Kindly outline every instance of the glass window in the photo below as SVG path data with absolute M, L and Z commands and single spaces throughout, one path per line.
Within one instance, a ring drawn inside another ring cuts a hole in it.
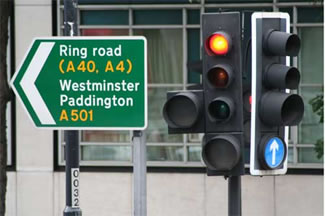
M 189 146 L 188 148 L 187 146 L 188 156 L 188 160 L 192 162 L 200 162 L 201 160 L 201 148 L 202 150 L 201 146 Z
M 303 148 L 298 148 L 298 161 L 301 163 L 322 163 L 323 160 L 320 160 L 315 157 L 315 150 L 313 148 L 309 148 L 305 147 Z
M 169 3 L 173 4 L 180 3 L 187 4 L 191 3 L 195 4 L 196 3 L 200 3 L 200 0 L 191 0 L 190 2 L 187 0 L 79 0 L 78 4 L 164 4 Z
M 323 139 L 323 123 L 320 123 L 320 118 L 317 114 L 313 113 L 311 105 L 309 103 L 310 100 L 323 92 L 323 72 L 324 68 L 323 61 L 323 28 L 319 27 L 307 27 L 299 29 L 299 34 L 301 38 L 301 49 L 299 61 L 299 66 L 301 73 L 301 82 L 300 93 L 304 99 L 305 109 L 303 119 L 298 129 L 298 144 L 314 145 L 318 139 Z M 298 162 L 303 163 L 316 163 L 321 161 L 316 158 L 315 148 L 298 148 Z
M 308 8 L 298 8 L 298 22 L 303 23 L 321 22 L 323 22 L 323 8 L 321 7 L 318 8 L 312 7 Z
M 188 29 L 187 34 L 188 57 L 188 82 L 191 83 L 195 83 L 199 84 L 201 81 L 201 74 L 202 72 L 200 66 L 200 29 Z
M 148 54 L 148 83 L 166 83 L 164 84 L 173 83 L 177 83 L 181 84 L 183 79 L 183 69 L 182 65 L 183 59 L 183 52 L 182 33 L 181 29 L 146 29 L 142 30 L 138 29 L 134 31 L 134 35 L 140 35 L 145 36 L 147 40 Z
M 291 18 L 292 21 L 293 13 L 293 8 L 292 7 L 288 8 L 290 7 L 286 8 L 279 8 L 279 11 L 282 12 L 288 13 Z
M 299 35 L 301 39 L 300 61 L 301 79 L 302 77 L 301 84 L 322 84 L 323 80 L 323 36 L 323 27 L 306 27 L 299 29 Z
M 123 142 L 128 143 L 130 140 L 130 135 L 128 131 L 96 131 L 87 130 L 79 132 L 81 133 L 81 142 L 86 143 L 92 143 L 97 144 L 95 143 L 110 142 Z
M 131 146 L 105 146 L 99 145 L 101 146 L 93 145 L 90 145 L 86 146 L 81 146 L 81 160 L 88 161 L 101 161 L 99 160 L 106 161 L 131 161 L 132 150 Z
M 235 0 L 231 2 L 224 0 L 206 0 L 204 4 L 200 4 L 200 0 L 187 1 L 183 0 L 133 0 L 79 0 L 79 4 L 84 4 L 80 14 L 80 29 L 81 35 L 88 36 L 144 35 L 147 39 L 148 65 L 148 126 L 146 130 L 147 142 L 147 157 L 149 166 L 182 166 L 187 165 L 204 166 L 201 162 L 201 146 L 202 134 L 185 134 L 169 135 L 167 125 L 163 119 L 162 113 L 167 91 L 182 90 L 201 83 L 200 64 L 201 55 L 200 26 L 200 17 L 201 11 L 209 12 L 232 11 L 272 11 L 273 7 L 269 5 L 263 8 L 251 7 L 248 3 L 255 4 L 261 0 Z M 320 26 L 323 21 L 323 14 L 322 7 L 316 5 L 315 7 L 297 7 L 297 14 L 298 22 L 291 26 L 291 31 L 298 31 L 301 38 L 301 50 L 298 60 L 298 66 L 301 73 L 301 83 L 298 93 L 303 97 L 305 104 L 305 112 L 302 123 L 292 129 L 288 158 L 289 162 L 299 166 L 299 163 L 315 164 L 320 162 L 316 157 L 313 146 L 317 140 L 323 137 L 323 124 L 319 124 L 319 117 L 313 113 L 308 101 L 323 91 L 323 27 L 315 27 L 315 23 Z M 90 165 L 94 164 L 116 166 L 123 165 L 132 166 L 132 131 L 82 131 L 80 135 L 82 164 Z M 293 20 L 295 2 L 300 2 L 305 0 L 278 0 L 285 2 L 293 2 L 284 7 L 280 6 L 279 10 L 290 14 L 292 24 Z M 64 143 L 62 139 L 59 149 L 60 154 L 59 159 L 63 165 Z M 237 3 L 236 7 L 215 7 L 214 3 L 221 4 Z M 245 161 L 249 162 L 249 146 L 245 146 Z M 298 28 L 295 24 L 303 23 L 306 27 Z M 265 0 L 261 2 L 273 3 L 273 0 Z M 92 5 L 92 9 L 87 9 L 87 4 Z M 161 4 L 162 8 L 156 8 L 157 4 Z M 101 9 L 101 5 L 105 5 L 105 9 Z M 58 20 L 62 20 L 59 13 Z M 156 5 L 150 9 L 151 4 Z M 116 8 L 120 6 L 124 9 Z M 294 58 L 292 63 L 296 63 Z
M 138 10 L 134 11 L 134 24 L 137 25 L 158 25 L 167 24 L 171 25 L 182 24 L 182 11 L 180 10 Z
M 184 157 L 184 153 L 183 146 L 160 146 L 156 145 L 154 146 L 147 146 L 147 160 L 150 161 L 183 161 Z
M 80 24 L 83 25 L 127 25 L 128 23 L 128 11 L 126 10 L 113 10 L 109 11 L 105 10 L 96 10 L 92 11 L 81 11 L 80 14 L 81 19 L 80 20 Z
M 200 10 L 187 10 L 187 23 L 190 24 L 200 24 Z
M 317 140 L 322 138 L 323 136 L 323 124 L 319 122 L 320 118 L 317 114 L 313 113 L 311 105 L 308 102 L 318 94 L 321 94 L 323 88 L 319 87 L 304 87 L 302 88 L 301 89 L 301 93 L 303 100 L 305 103 L 305 110 L 302 122 L 301 123 L 299 129 L 299 143 L 304 144 L 315 144 Z
M 81 35 L 84 36 L 124 36 L 129 35 L 128 30 L 129 29 L 81 29 Z

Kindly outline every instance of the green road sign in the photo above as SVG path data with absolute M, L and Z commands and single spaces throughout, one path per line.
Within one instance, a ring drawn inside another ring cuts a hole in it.
M 21 65 L 11 81 L 12 88 L 23 104 L 36 127 L 41 127 L 63 129 L 95 129 L 118 130 L 144 130 L 147 125 L 147 64 L 146 41 L 145 37 L 130 37 L 64 37 L 38 38 L 34 40 Z

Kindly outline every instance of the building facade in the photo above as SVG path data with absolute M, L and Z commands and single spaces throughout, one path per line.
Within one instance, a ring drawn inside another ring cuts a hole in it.
M 323 3 L 318 1 L 282 0 L 221 1 L 217 0 L 156 0 L 126 1 L 102 0 L 79 0 L 79 11 L 80 35 L 95 36 L 144 35 L 148 42 L 148 127 L 146 131 L 147 137 L 147 203 L 149 216 L 169 215 L 174 216 L 189 215 L 198 216 L 227 215 L 227 181 L 222 177 L 207 177 L 201 158 L 201 134 L 179 135 L 167 135 L 167 126 L 162 117 L 161 111 L 165 100 L 167 91 L 184 89 L 201 82 L 200 74 L 188 66 L 188 62 L 194 62 L 201 59 L 200 15 L 205 12 L 232 11 L 274 11 L 289 12 L 291 19 L 291 31 L 299 35 L 302 41 L 300 55 L 292 60 L 292 64 L 301 70 L 301 83 L 298 92 L 303 97 L 305 104 L 305 113 L 301 125 L 290 128 L 289 157 L 288 174 L 283 176 L 252 177 L 248 174 L 242 177 L 242 201 L 243 215 L 258 216 L 306 215 L 315 216 L 323 216 L 323 161 L 317 158 L 314 148 L 317 140 L 323 138 L 323 124 L 319 122 L 319 117 L 314 113 L 308 101 L 323 92 Z M 63 131 L 36 129 L 19 102 L 13 102 L 8 109 L 9 125 L 8 129 L 9 143 L 7 209 L 7 215 L 51 215 L 56 216 L 61 215 L 65 205 L 65 188 L 64 157 L 65 145 Z M 112 215 L 121 216 L 132 215 L 132 131 L 80 131 L 81 189 L 81 208 L 84 215 Z M 11 73 L 18 67 L 34 37 L 63 36 L 63 5 L 62 1 L 40 0 L 14 0 L 14 15 L 11 20 L 11 30 L 9 60 Z

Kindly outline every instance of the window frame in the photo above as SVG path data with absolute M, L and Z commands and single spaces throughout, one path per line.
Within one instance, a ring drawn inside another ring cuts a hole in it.
M 189 86 L 194 85 L 188 83 L 188 71 L 186 63 L 188 59 L 188 43 L 187 38 L 189 29 L 200 29 L 200 24 L 188 24 L 187 14 L 189 10 L 194 10 L 196 9 L 200 11 L 200 15 L 207 10 L 217 8 L 230 9 L 239 8 L 237 9 L 254 8 L 270 8 L 274 11 L 278 11 L 282 9 L 292 10 L 291 25 L 293 33 L 298 33 L 298 28 L 320 27 L 324 28 L 324 23 L 310 23 L 298 22 L 298 8 L 321 7 L 323 5 L 312 2 L 279 2 L 275 0 L 271 3 L 209 3 L 205 4 L 204 0 L 201 0 L 201 3 L 189 4 L 132 4 L 110 5 L 103 4 L 93 5 L 78 5 L 79 20 L 80 22 L 80 12 L 84 10 L 128 10 L 129 25 L 80 25 L 79 30 L 92 28 L 101 29 L 128 29 L 129 35 L 133 35 L 135 30 L 140 29 L 182 29 L 183 63 L 183 72 L 182 70 L 183 81 L 181 84 L 163 83 L 148 83 L 148 88 L 152 87 L 156 88 L 163 87 L 179 87 L 185 90 Z M 177 9 L 182 10 L 182 25 L 133 25 L 133 14 L 135 10 L 147 10 L 150 9 Z M 172 168 L 205 168 L 203 162 L 192 162 L 188 161 L 188 153 L 187 148 L 190 146 L 201 146 L 201 142 L 192 143 L 187 141 L 189 136 L 184 134 L 183 137 L 183 143 L 177 143 L 183 146 L 184 160 L 180 162 L 170 161 L 148 161 L 147 166 L 153 168 L 157 167 Z M 294 126 L 290 128 L 290 135 L 289 148 L 293 148 L 293 162 L 288 163 L 288 168 L 301 169 L 323 169 L 323 163 L 298 163 L 298 148 L 311 147 L 315 145 L 301 144 L 298 143 L 298 126 Z M 131 155 L 131 162 L 111 161 L 81 161 L 80 166 L 110 167 L 131 167 L 133 159 Z M 57 32 L 62 35 L 63 27 L 62 23 L 63 15 L 63 5 L 60 5 L 60 1 L 57 1 Z M 59 166 L 64 166 L 62 145 L 60 143 L 61 132 L 59 133 L 58 143 L 56 147 L 59 153 L 57 162 Z M 175 147 L 174 143 L 147 143 L 148 146 L 153 146 L 162 145 L 167 146 L 171 145 Z M 122 145 L 132 146 L 131 139 L 133 131 L 129 131 L 130 143 L 122 143 Z M 292 66 L 298 67 L 297 57 L 294 57 Z M 110 143 L 107 145 L 121 145 L 121 143 Z M 200 34 L 200 47 L 202 47 L 202 39 Z M 81 142 L 81 146 L 87 145 Z M 245 164 L 245 167 L 249 167 L 249 164 Z M 202 55 L 200 49 L 200 56 Z

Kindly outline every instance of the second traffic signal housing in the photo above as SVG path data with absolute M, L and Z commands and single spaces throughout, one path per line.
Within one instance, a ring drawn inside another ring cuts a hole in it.
M 298 94 L 289 93 L 289 89 L 298 89 L 300 78 L 300 73 L 297 68 L 290 66 L 290 58 L 298 55 L 300 48 L 300 40 L 298 36 L 289 32 L 290 28 L 289 15 L 286 13 L 263 13 L 261 12 L 252 14 L 252 104 L 251 127 L 250 171 L 252 175 L 270 175 L 285 174 L 287 170 L 288 138 L 288 126 L 296 125 L 301 121 L 304 111 L 304 104 L 302 99 Z

